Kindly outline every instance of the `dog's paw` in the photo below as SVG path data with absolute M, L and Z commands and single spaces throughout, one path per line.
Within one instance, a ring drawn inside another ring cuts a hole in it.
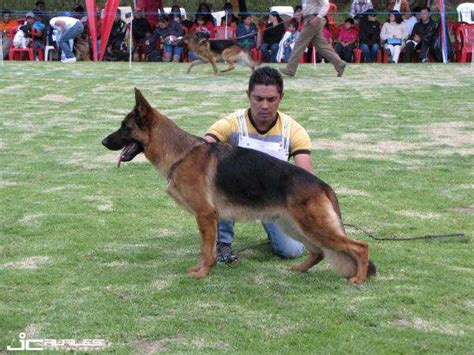
M 202 268 L 202 265 L 200 264 L 196 264 L 198 265 L 193 266 L 188 269 L 188 273 L 191 273 L 196 272 Z
M 201 267 L 197 270 L 188 272 L 188 276 L 195 278 L 202 278 L 207 276 L 209 272 L 210 268 L 206 267 Z
M 365 279 L 360 277 L 355 276 L 349 279 L 349 281 L 350 281 L 352 285 L 357 286 L 361 286 L 365 281 Z
M 301 264 L 296 264 L 291 266 L 290 269 L 291 271 L 300 272 L 305 272 L 309 269 L 308 268 L 305 264 L 306 263 L 299 263 Z

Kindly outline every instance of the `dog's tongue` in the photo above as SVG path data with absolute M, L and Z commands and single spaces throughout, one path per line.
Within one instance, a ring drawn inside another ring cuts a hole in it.
M 119 168 L 121 164 L 121 163 L 124 159 L 126 154 L 127 153 L 134 147 L 134 143 L 131 144 L 127 145 L 126 145 L 121 152 L 118 159 L 117 166 Z

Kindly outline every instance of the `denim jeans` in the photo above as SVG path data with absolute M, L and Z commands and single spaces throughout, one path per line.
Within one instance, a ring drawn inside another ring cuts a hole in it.
M 360 49 L 362 50 L 364 57 L 365 64 L 366 63 L 371 63 L 375 62 L 377 58 L 377 54 L 379 50 L 379 44 L 368 45 L 364 43 L 360 45 Z
M 263 57 L 272 63 L 276 63 L 276 59 L 278 52 L 279 48 L 279 44 L 277 43 L 270 45 L 264 42 L 261 46 L 262 54 L 263 52 Z
M 83 32 L 84 28 L 81 22 L 77 22 L 76 24 L 69 29 L 63 33 L 62 32 L 59 41 L 58 39 L 58 44 L 61 49 L 64 53 L 67 59 L 68 58 L 74 58 L 74 53 L 73 55 L 72 49 L 69 44 L 69 40 L 73 39 Z
M 284 52 L 283 59 L 284 57 L 284 62 L 287 63 L 290 57 L 292 49 L 290 48 L 292 47 L 286 47 L 284 48 Z
M 164 45 L 164 49 L 166 53 L 170 54 L 172 56 L 179 56 L 181 55 L 182 47 L 181 47 L 174 45 Z
M 268 238 L 271 242 L 274 253 L 283 258 L 295 258 L 300 256 L 304 253 L 304 248 L 303 244 L 289 237 L 283 233 L 278 225 L 273 223 L 266 223 L 262 222 L 262 225 L 266 233 Z M 229 221 L 220 221 L 218 225 L 218 241 L 225 243 L 232 243 L 234 236 L 234 223 Z

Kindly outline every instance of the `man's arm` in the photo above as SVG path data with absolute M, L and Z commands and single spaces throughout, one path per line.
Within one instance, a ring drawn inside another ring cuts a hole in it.
M 209 135 L 205 135 L 204 138 L 207 142 L 212 143 L 217 143 L 218 141 L 213 137 Z
M 311 158 L 309 154 L 306 154 L 303 153 L 295 155 L 294 160 L 295 158 L 295 165 L 305 170 L 314 175 L 316 175 L 316 174 L 313 167 Z

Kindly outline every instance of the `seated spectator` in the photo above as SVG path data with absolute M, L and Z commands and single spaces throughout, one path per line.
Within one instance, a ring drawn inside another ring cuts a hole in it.
M 298 5 L 294 7 L 294 11 L 293 18 L 297 20 L 298 25 L 297 30 L 299 32 L 301 32 L 304 23 L 303 19 L 303 15 L 302 6 L 300 5 Z
M 357 23 L 359 22 L 360 18 L 362 18 L 364 13 L 368 10 L 373 8 L 373 6 L 371 0 L 353 0 L 352 3 L 351 8 L 350 15 L 355 21 Z
M 257 35 L 258 31 L 257 27 L 253 21 L 252 16 L 248 13 L 242 13 L 241 16 L 241 21 L 238 26 L 236 31 L 236 35 L 238 39 L 237 41 L 240 46 L 245 49 L 249 50 L 256 47 Z
M 405 25 L 406 25 L 407 31 L 410 35 L 411 34 L 414 26 L 420 19 L 421 11 L 421 7 L 418 6 L 413 9 L 412 16 L 404 21 Z
M 225 2 L 223 10 L 225 11 L 226 15 L 221 18 L 221 26 L 227 26 L 225 25 L 232 27 L 236 29 L 239 23 L 239 21 L 238 17 L 234 15 L 233 11 L 233 7 L 231 3 L 227 2 Z
M 329 22 L 327 16 L 325 18 L 326 22 L 322 30 L 323 34 L 324 37 L 328 44 L 332 47 L 333 43 L 332 36 L 333 38 Z M 327 58 L 325 58 L 319 53 L 317 53 L 316 58 L 317 61 L 320 62 L 328 62 Z
M 197 18 L 200 15 L 204 17 L 204 22 L 206 23 L 210 22 L 211 23 L 215 26 L 216 25 L 214 17 L 212 15 L 211 9 L 209 4 L 205 3 L 200 3 L 198 7 L 198 9 L 193 20 L 194 24 L 195 22 L 196 24 Z
M 186 19 L 184 15 L 182 15 L 180 5 L 176 4 L 171 7 L 171 10 L 169 16 L 169 20 L 171 21 L 173 20 L 180 24 L 182 27 L 186 27 L 189 30 L 193 24 L 193 22 L 189 20 Z
M 148 37 L 150 37 L 152 32 L 153 32 L 151 26 L 148 22 L 144 16 L 143 10 L 140 8 L 136 8 L 134 15 L 132 26 L 133 38 L 135 42 L 135 45 L 143 45 Z
M 420 53 L 419 60 L 423 63 L 428 62 L 428 55 L 433 48 L 435 35 L 437 27 L 436 23 L 431 19 L 429 6 L 421 9 L 420 17 L 420 21 L 416 23 L 410 36 L 406 44 L 404 62 L 411 62 L 417 49 L 420 49 Z
M 161 16 L 158 20 L 158 26 L 150 38 L 145 42 L 148 46 L 147 51 L 149 55 L 149 61 L 161 61 L 169 62 L 173 59 L 173 62 L 179 62 L 181 57 L 182 49 L 180 44 L 183 33 L 181 25 L 173 20 L 171 22 L 167 16 Z M 163 44 L 164 56 L 162 59 L 160 51 L 156 44 L 158 40 Z M 150 54 L 152 59 L 150 60 Z
M 199 33 L 203 38 L 208 38 L 213 39 L 215 36 L 215 27 L 213 22 L 208 20 L 208 19 L 204 14 L 200 14 L 196 16 L 196 21 L 191 27 L 189 31 L 190 33 L 195 34 Z
M 397 11 L 391 11 L 389 16 L 389 20 L 383 25 L 380 37 L 385 42 L 384 47 L 387 54 L 389 63 L 398 63 L 399 57 L 401 51 L 405 45 L 405 42 L 408 36 L 408 33 L 401 14 Z
M 371 9 L 366 12 L 364 17 L 360 23 L 359 36 L 359 40 L 360 48 L 363 52 L 364 58 L 365 63 L 372 63 L 376 61 L 377 56 L 380 46 L 380 24 L 377 20 L 375 11 Z
M 19 27 L 19 30 L 15 36 L 14 41 L 14 46 L 22 48 L 31 47 L 35 50 L 33 51 L 36 59 L 37 50 L 44 49 L 44 45 L 43 41 L 44 35 L 44 31 L 45 27 L 43 23 L 36 21 L 34 13 L 30 11 L 26 15 L 26 20 L 25 24 Z
M 283 21 L 278 12 L 272 11 L 269 16 L 267 25 L 263 34 L 263 42 L 261 46 L 262 53 L 265 60 L 271 63 L 277 62 L 277 56 L 279 48 L 279 44 L 285 33 L 285 29 Z
M 11 40 L 11 34 L 17 25 L 17 22 L 11 18 L 11 10 L 4 10 L 2 14 L 2 19 L 0 22 L 0 34 L 2 37 L 2 45 L 3 53 L 4 57 L 8 55 L 12 43 Z
M 408 2 L 408 0 L 390 0 L 387 7 L 387 11 L 390 13 L 392 11 L 397 11 L 401 13 L 404 19 L 408 19 L 410 16 L 410 6 Z
M 115 17 L 109 37 L 104 58 L 105 60 L 112 61 L 124 61 L 128 59 L 128 55 L 127 46 L 125 42 L 125 38 L 127 29 L 126 23 L 122 20 L 120 11 L 118 10 Z
M 354 46 L 358 36 L 358 31 L 354 27 L 354 20 L 351 18 L 347 18 L 344 23 L 344 28 L 340 31 L 337 39 L 337 43 L 335 49 L 338 54 L 340 58 L 347 62 L 352 62 Z
M 296 19 L 292 18 L 289 22 L 287 30 L 284 35 L 279 44 L 279 48 L 278 53 L 276 59 L 277 62 L 282 62 L 287 63 L 288 61 L 297 39 L 299 35 L 299 31 L 297 33 L 298 23 Z

